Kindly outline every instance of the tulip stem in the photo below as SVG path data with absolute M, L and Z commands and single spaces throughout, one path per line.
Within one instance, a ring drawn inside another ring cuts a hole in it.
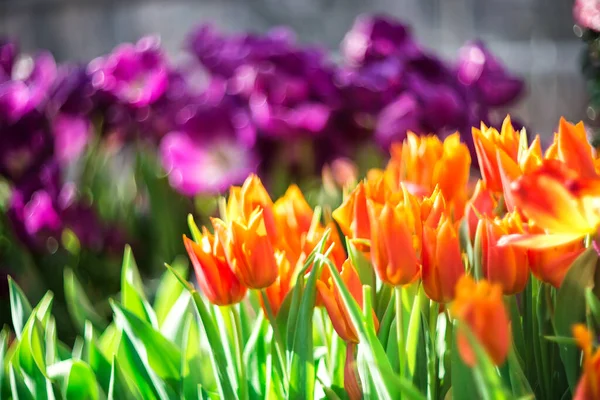
M 266 310 L 268 320 L 272 328 L 273 332 L 273 336 L 275 340 L 275 346 L 276 354 L 279 364 L 284 382 L 288 382 L 288 379 L 286 369 L 286 364 L 284 356 L 285 352 L 284 344 L 278 329 L 275 317 L 265 289 L 260 290 L 260 291 L 265 310 Z
M 398 359 L 400 376 L 404 378 L 404 367 L 406 347 L 405 342 L 404 331 L 403 316 L 402 293 L 402 286 L 396 286 L 395 289 L 396 320 L 396 331 L 398 346 Z
M 239 367 L 239 391 L 240 399 L 244 400 L 248 399 L 247 383 L 245 373 L 245 366 L 243 360 L 243 351 L 244 347 L 242 333 L 242 325 L 240 315 L 235 305 L 229 306 L 233 319 L 235 342 L 235 350 L 236 362 Z

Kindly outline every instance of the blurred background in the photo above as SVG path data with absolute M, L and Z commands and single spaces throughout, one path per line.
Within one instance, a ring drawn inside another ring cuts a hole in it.
M 19 39 L 24 50 L 49 49 L 59 62 L 69 60 L 88 60 L 106 53 L 120 42 L 134 42 L 145 34 L 158 33 L 166 50 L 174 57 L 178 55 L 186 34 L 199 23 L 211 22 L 226 32 L 264 32 L 277 25 L 288 25 L 297 33 L 299 42 L 324 45 L 334 52 L 358 14 L 383 12 L 411 25 L 416 39 L 446 59 L 454 59 L 459 48 L 465 41 L 478 38 L 483 40 L 514 74 L 526 79 L 527 95 L 515 108 L 517 114 L 534 132 L 549 137 L 561 115 L 576 121 L 586 118 L 587 98 L 579 64 L 582 42 L 573 34 L 572 0 L 235 0 L 0 0 L 0 34 L 9 34 Z

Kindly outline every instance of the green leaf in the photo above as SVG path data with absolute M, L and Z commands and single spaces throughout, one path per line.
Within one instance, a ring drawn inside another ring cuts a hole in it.
M 162 326 L 160 332 L 164 337 L 176 345 L 181 346 L 185 333 L 184 329 L 185 327 L 186 317 L 191 314 L 190 309 L 191 297 L 189 292 L 185 291 L 180 294 L 179 300 L 173 305 Z
M 176 396 L 172 389 L 156 374 L 149 364 L 144 353 L 140 354 L 128 334 L 125 331 L 121 338 L 118 352 L 117 359 L 125 375 L 131 379 L 133 386 L 139 390 L 141 398 L 145 400 L 153 400 L 158 399 L 165 400 L 173 398 Z
M 596 331 L 600 331 L 600 301 L 593 292 L 591 288 L 587 288 L 585 293 L 587 305 L 590 311 L 591 316 L 593 317 L 594 325 L 596 327 Z
M 107 360 L 112 359 L 113 355 L 117 354 L 119 347 L 122 331 L 116 327 L 114 322 L 107 327 L 101 335 L 98 340 L 98 349 L 100 350 Z
M 108 393 L 111 377 L 111 364 L 104 356 L 98 348 L 96 339 L 94 335 L 94 329 L 90 321 L 86 321 L 85 328 L 85 338 L 83 356 L 83 361 L 87 362 L 96 376 L 99 383 L 104 392 Z
M 203 341 L 200 333 L 199 324 L 197 320 L 193 314 L 188 314 L 186 325 L 186 336 L 182 347 L 183 357 L 182 361 L 183 397 L 187 399 L 196 398 L 200 395 L 199 388 L 199 382 L 203 388 L 205 388 L 210 391 L 216 390 L 216 384 L 210 363 L 206 363 L 206 356 L 203 349 L 209 345 Z
M 237 396 L 231 384 L 232 379 L 229 377 L 229 373 L 227 361 L 223 348 L 221 337 L 211 314 L 199 294 L 190 283 L 185 280 L 180 274 L 167 264 L 164 264 L 169 270 L 186 288 L 192 296 L 197 313 L 204 330 L 210 346 L 210 357 L 213 368 L 216 372 L 219 393 L 222 398 L 226 398 L 237 399 Z
M 10 362 L 8 368 L 9 382 L 11 391 L 12 399 L 15 400 L 35 400 L 34 395 L 30 392 L 25 383 L 22 375 L 18 372 L 15 369 L 12 362 Z
M 33 311 L 40 322 L 43 329 L 45 329 L 48 321 L 51 316 L 51 313 L 54 296 L 52 292 L 47 292 L 36 306 Z
M 509 353 L 507 363 L 508 365 L 510 381 L 513 395 L 519 397 L 528 396 L 532 396 L 535 398 L 533 391 L 522 369 L 520 360 L 518 358 L 513 346 Z
M 504 400 L 510 398 L 508 392 L 504 386 L 496 368 L 484 349 L 467 325 L 463 324 L 458 324 L 458 329 L 454 329 L 458 336 L 459 329 L 465 335 L 471 347 L 475 354 L 476 360 L 476 364 L 473 369 L 475 384 L 482 399 L 497 400 Z M 455 336 L 455 341 L 457 340 Z
M 145 297 L 141 278 L 131 250 L 130 246 L 126 246 L 124 254 L 121 277 L 121 301 L 123 307 L 141 319 L 147 322 L 154 328 L 158 328 L 158 324 L 156 316 L 153 310 Z
M 159 325 L 162 329 L 166 319 L 173 306 L 180 297 L 185 288 L 172 273 L 166 270 L 161 277 L 154 302 L 154 309 L 157 319 Z M 188 269 L 186 260 L 182 258 L 178 258 L 171 266 L 183 277 L 187 279 Z
M 137 351 L 142 357 L 157 374 L 163 380 L 173 385 L 181 379 L 180 369 L 181 355 L 179 349 L 158 332 L 153 329 L 149 324 L 115 302 L 111 302 L 111 306 L 115 315 L 116 324 L 128 335 Z
M 64 272 L 64 291 L 68 310 L 73 320 L 77 326 L 80 334 L 84 332 L 86 321 L 90 321 L 97 330 L 101 331 L 105 329 L 108 325 L 107 321 L 98 314 L 92 305 L 82 286 L 72 270 L 67 268 Z
M 313 314 L 316 298 L 316 283 L 321 270 L 322 262 L 317 256 L 322 255 L 323 250 L 330 233 L 328 230 L 323 236 L 315 248 L 318 249 L 316 253 L 315 261 L 310 272 L 305 286 L 302 291 L 297 316 L 294 324 L 292 333 L 288 332 L 288 336 L 293 338 L 291 343 L 287 343 L 290 355 L 289 360 L 289 397 L 297 399 L 309 398 L 314 395 L 315 381 L 316 380 L 313 353 Z M 303 279 L 304 275 L 300 275 L 299 279 Z M 305 268 L 311 264 L 305 263 Z
M 21 339 L 22 332 L 32 312 L 32 307 L 21 289 L 11 277 L 8 278 L 9 290 L 9 294 L 11 309 L 11 313 L 14 330 L 18 339 Z
M 122 371 L 117 360 L 116 356 L 114 356 L 111 364 L 109 385 L 107 393 L 108 400 L 133 399 L 140 398 L 141 394 L 130 385 Z
M 46 372 L 45 355 L 45 340 L 43 340 L 41 325 L 35 314 L 32 314 L 24 327 L 21 340 L 18 345 L 15 355 L 20 369 L 30 376 L 35 376 L 41 374 L 45 376 Z
M 79 360 L 67 360 L 55 364 L 49 367 L 48 372 L 51 379 L 59 379 L 63 382 L 62 386 L 63 396 L 66 400 L 72 400 L 84 399 L 95 400 L 99 398 L 99 392 L 94 373 L 88 364 Z
M 5 375 L 5 364 L 4 366 L 6 352 L 8 347 L 8 335 L 9 333 L 6 327 L 0 332 L 0 396 L 2 395 L 2 391 L 5 378 L 4 373 Z
M 554 327 L 557 336 L 562 336 L 567 337 L 572 336 L 572 326 L 577 323 L 581 323 L 585 322 L 586 305 L 586 289 L 593 286 L 595 273 L 597 268 L 598 256 L 594 248 L 589 248 L 576 259 L 568 271 L 556 296 L 556 304 L 554 318 Z M 578 382 L 580 366 L 580 353 L 578 349 L 571 346 L 560 345 L 560 354 L 571 390 L 573 392 Z

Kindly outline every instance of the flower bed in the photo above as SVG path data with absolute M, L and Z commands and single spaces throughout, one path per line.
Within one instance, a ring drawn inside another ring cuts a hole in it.
M 211 219 L 212 229 L 198 228 L 192 216 L 187 217 L 191 238 L 182 237 L 198 283 L 197 288 L 189 283 L 185 266 L 168 265 L 151 306 L 129 248 L 124 253 L 120 300 L 111 300 L 112 323 L 95 313 L 75 276 L 69 272 L 65 281 L 71 311 L 81 333 L 72 350 L 57 339 L 50 292 L 33 309 L 15 282 L 10 283 L 14 338 L 6 328 L 0 335 L 1 382 L 4 392 L 15 397 L 118 398 L 316 398 L 505 399 L 526 397 L 592 399 L 599 398 L 598 352 L 593 350 L 600 325 L 600 303 L 595 285 L 598 261 L 597 231 L 599 226 L 600 164 L 586 137 L 584 127 L 561 120 L 552 144 L 543 152 L 539 136 L 529 141 L 525 131 L 514 130 L 508 116 L 499 131 L 484 124 L 471 132 L 479 168 L 471 175 L 471 154 L 457 133 L 442 139 L 409 133 L 405 141 L 391 145 L 391 157 L 385 169 L 371 169 L 360 182 L 345 181 L 343 203 L 337 209 L 312 208 L 294 184 L 274 202 L 256 175 L 250 175 L 241 186 L 232 186 L 226 199 L 220 202 L 221 217 Z

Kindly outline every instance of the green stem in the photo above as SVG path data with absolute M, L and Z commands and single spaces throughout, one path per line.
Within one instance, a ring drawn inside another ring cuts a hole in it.
M 436 346 L 437 348 L 437 323 L 439 312 L 439 304 L 433 301 L 430 301 L 429 326 L 429 335 L 431 342 L 431 351 L 429 355 L 428 365 L 429 385 L 429 398 L 433 399 L 437 399 L 438 383 L 436 369 L 438 364 Z
M 398 359 L 400 376 L 404 378 L 404 366 L 406 349 L 404 333 L 403 315 L 402 294 L 402 286 L 396 286 L 395 289 L 396 320 L 396 334 L 398 345 Z
M 234 342 L 236 362 L 238 364 L 239 384 L 239 391 L 240 399 L 244 400 L 248 399 L 247 383 L 245 369 L 245 365 L 243 359 L 243 351 L 244 347 L 241 327 L 242 327 L 240 315 L 235 305 L 228 307 L 233 317 L 234 335 Z
M 275 340 L 275 344 L 276 354 L 281 371 L 284 382 L 288 382 L 287 370 L 284 356 L 285 352 L 284 344 L 278 329 L 274 314 L 267 296 L 266 289 L 259 290 L 260 291 L 265 309 L 267 312 L 267 317 L 273 331 L 273 336 Z

